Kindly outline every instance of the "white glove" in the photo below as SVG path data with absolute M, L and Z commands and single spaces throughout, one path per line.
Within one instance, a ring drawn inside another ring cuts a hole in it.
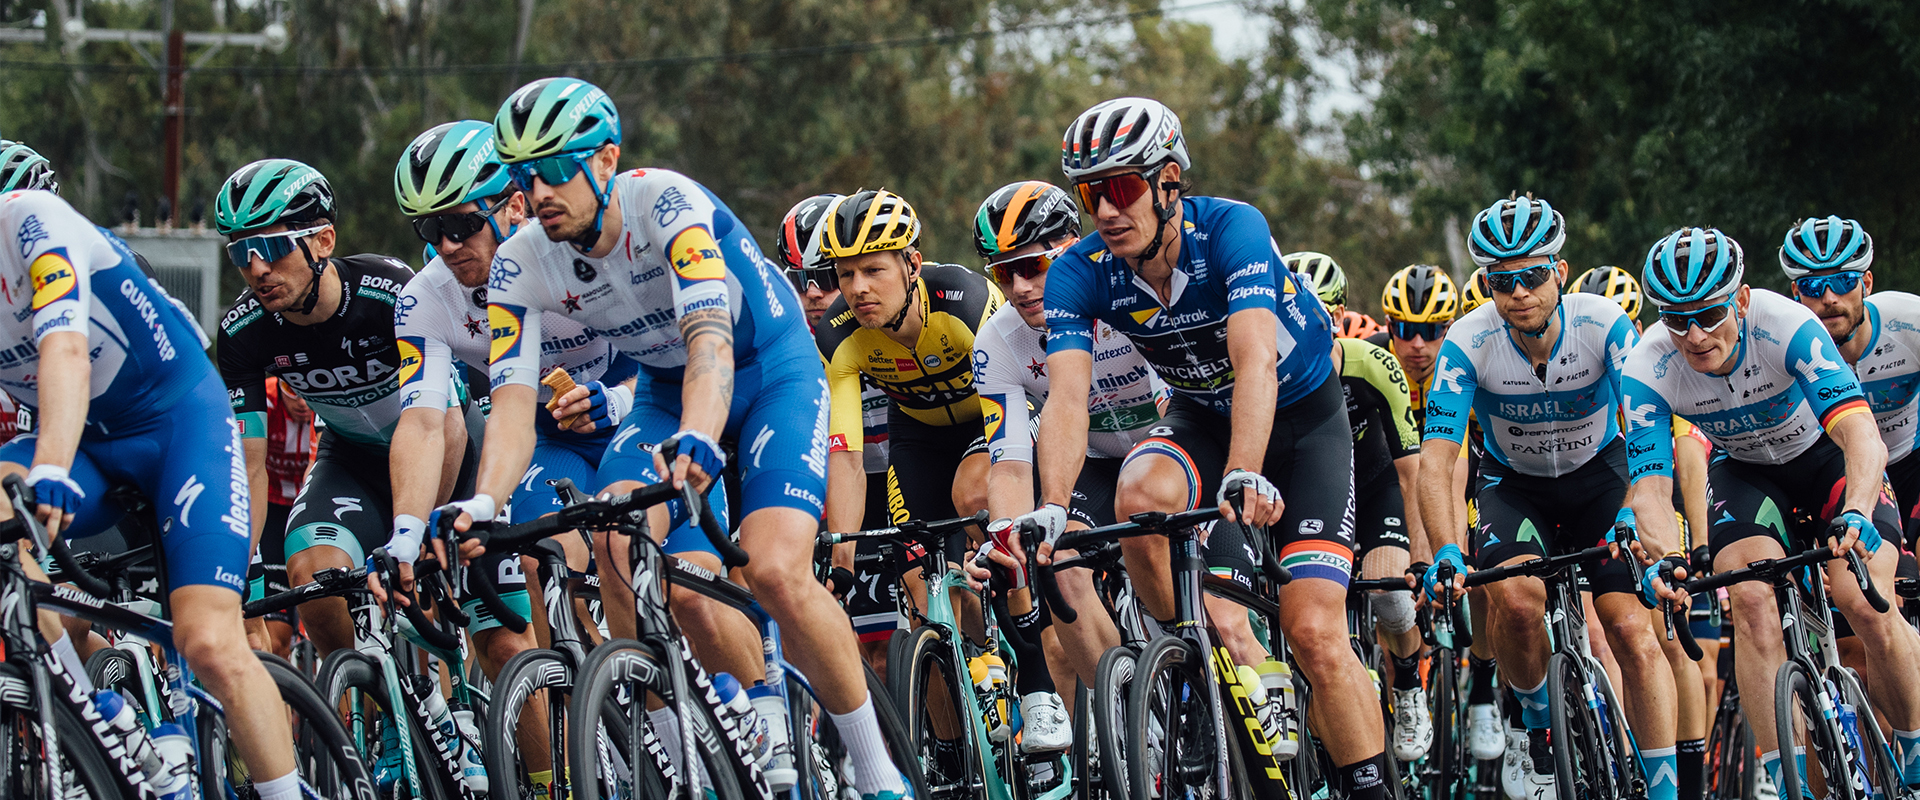
M 633 402 L 633 391 L 622 383 L 607 385 L 599 381 L 594 381 L 585 385 L 589 392 L 590 409 L 586 412 L 598 431 L 610 430 L 619 427 L 620 422 L 630 412 Z
M 389 555 L 397 561 L 411 566 L 416 562 L 421 552 L 427 526 L 426 522 L 415 516 L 402 514 L 395 517 L 391 537 L 385 548 Z
M 1038 531 L 1037 540 L 1052 545 L 1063 532 L 1068 520 L 1068 510 L 1060 504 L 1050 503 L 1038 509 L 1015 518 L 1011 527 L 1013 531 L 1018 531 L 1026 522 L 1032 522 Z
M 450 504 L 470 516 L 474 522 L 493 522 L 498 515 L 497 504 L 492 496 L 485 494 L 477 494 L 471 499 L 454 502 Z
M 50 464 L 41 464 L 32 467 L 25 479 L 26 484 L 34 490 L 36 503 L 60 508 L 64 513 L 75 513 L 78 509 L 80 500 L 85 499 L 86 494 L 70 476 L 66 468 Z
M 1264 498 L 1277 505 L 1280 501 L 1280 494 L 1277 488 L 1265 477 L 1260 474 L 1241 469 L 1235 469 L 1227 474 L 1222 480 L 1217 495 L 1217 503 L 1228 503 L 1230 493 L 1236 489 L 1241 490 L 1243 500 L 1250 499 L 1250 495 L 1256 495 Z

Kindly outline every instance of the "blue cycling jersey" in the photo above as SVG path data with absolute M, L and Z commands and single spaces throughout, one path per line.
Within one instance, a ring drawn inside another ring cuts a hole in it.
M 1628 357 L 1622 387 L 1632 481 L 1648 475 L 1672 476 L 1672 416 L 1682 416 L 1729 457 L 1749 464 L 1783 465 L 1811 448 L 1841 417 L 1870 411 L 1853 371 L 1846 366 L 1826 330 L 1812 312 L 1793 300 L 1766 290 L 1754 289 L 1741 325 L 1738 350 L 1726 374 L 1704 374 L 1689 367 L 1670 334 L 1662 332 L 1643 337 Z
M 1620 435 L 1617 419 L 1622 367 L 1637 335 L 1618 304 L 1595 293 L 1564 294 L 1556 311 L 1560 331 L 1543 369 L 1537 372 L 1529 358 L 1514 341 L 1510 329 L 1491 304 L 1484 305 L 1453 323 L 1441 348 L 1427 400 L 1424 438 L 1464 441 L 1469 410 L 1479 419 L 1485 449 L 1502 464 L 1522 474 L 1555 478 L 1580 468 Z
M 1182 198 L 1183 218 L 1179 263 L 1172 274 L 1170 302 L 1162 303 L 1157 292 L 1108 250 L 1098 234 L 1084 238 L 1050 266 L 1045 302 L 1048 327 L 1047 353 L 1094 349 L 1094 322 L 1103 321 L 1128 337 L 1171 389 L 1226 415 L 1231 411 L 1234 376 L 1227 341 L 1227 318 L 1235 312 L 1261 308 L 1277 315 L 1277 406 L 1284 407 L 1311 393 L 1331 375 L 1332 321 L 1313 293 L 1300 291 L 1300 284 L 1284 266 L 1264 216 L 1248 204 L 1216 197 Z
M 1913 453 L 1920 438 L 1915 422 L 1920 420 L 1920 296 L 1902 292 L 1880 292 L 1865 299 L 1865 331 L 1856 331 L 1854 336 L 1870 336 L 1865 350 L 1853 369 L 1862 382 L 1862 389 L 1874 413 L 1889 453 L 1889 464 L 1897 462 Z

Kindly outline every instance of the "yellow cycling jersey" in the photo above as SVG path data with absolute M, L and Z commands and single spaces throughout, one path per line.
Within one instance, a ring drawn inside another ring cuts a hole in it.
M 862 450 L 863 419 L 860 397 L 863 375 L 910 418 L 929 425 L 942 426 L 978 422 L 983 416 L 974 386 L 972 366 L 975 333 L 1006 300 L 996 285 L 980 274 L 959 265 L 925 264 L 913 294 L 922 311 L 923 327 L 913 348 L 904 347 L 890 338 L 885 330 L 862 329 L 843 296 L 829 308 L 815 339 L 826 361 L 830 394 L 829 445 L 832 450 Z

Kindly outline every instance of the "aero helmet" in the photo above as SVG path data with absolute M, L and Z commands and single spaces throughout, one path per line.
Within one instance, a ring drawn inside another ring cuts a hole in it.
M 1790 228 L 1779 252 L 1779 260 L 1789 279 L 1798 279 L 1813 271 L 1835 269 L 1854 272 L 1865 272 L 1871 265 L 1873 258 L 1873 240 L 1855 220 L 1829 216 L 1824 218 L 1808 218 Z
M 1674 232 L 1656 242 L 1648 252 L 1642 274 L 1647 296 L 1658 308 L 1719 298 L 1731 294 L 1742 285 L 1744 265 L 1743 251 L 1739 244 L 1718 229 L 1687 227 Z
M 1564 243 L 1566 234 L 1564 218 L 1545 201 L 1526 196 L 1498 201 L 1478 213 L 1471 224 L 1468 240 L 1470 254 L 1477 266 L 1486 267 L 1503 260 L 1537 256 L 1556 256 Z
M 421 134 L 407 146 L 394 171 L 395 194 L 402 211 L 409 217 L 418 217 L 443 213 L 468 202 L 478 202 L 484 212 L 490 210 L 487 201 L 511 190 L 511 180 L 497 155 L 493 127 L 485 122 L 466 120 L 441 124 Z
M 215 226 L 219 233 L 229 236 L 279 223 L 298 228 L 323 219 L 331 221 L 335 215 L 334 196 L 329 183 L 319 171 L 301 162 L 288 159 L 264 159 L 244 166 L 227 178 L 216 197 Z
M 1442 270 L 1436 266 L 1416 264 L 1404 268 L 1391 275 L 1382 292 L 1382 306 L 1387 316 L 1393 320 L 1403 322 L 1450 322 L 1457 316 L 1460 301 L 1459 294 L 1451 278 Z
M 974 218 L 974 244 L 978 253 L 989 259 L 1033 243 L 1043 244 L 1066 238 L 1077 238 L 1082 233 L 1079 211 L 1069 194 L 1052 184 L 1041 181 L 1022 181 L 1005 186 L 995 191 L 981 204 Z
M 884 189 L 860 191 L 833 201 L 821 223 L 820 252 L 823 259 L 838 259 L 867 253 L 891 250 L 903 250 L 918 243 L 920 232 L 920 222 L 912 207 L 903 198 Z
M 1170 162 L 1177 163 L 1183 171 L 1191 167 L 1180 120 L 1170 109 L 1158 101 L 1146 98 L 1128 97 L 1102 102 L 1081 113 L 1068 128 L 1062 142 L 1062 166 L 1070 182 L 1107 168 L 1123 166 L 1151 167 Z
M 777 245 L 777 255 L 782 268 L 790 270 L 815 269 L 827 266 L 824 262 L 818 263 L 818 236 L 821 221 L 825 219 L 832 203 L 843 195 L 829 193 L 812 196 L 795 205 L 786 215 L 781 224 Z
M 1310 251 L 1300 251 L 1283 256 L 1284 265 L 1310 286 L 1315 295 L 1324 303 L 1330 306 L 1345 306 L 1348 282 L 1343 270 L 1329 255 Z
M 0 139 L 0 192 L 8 192 L 20 189 L 58 191 L 58 183 L 50 161 L 29 146 L 19 142 Z
M 1600 294 L 1617 303 L 1630 319 L 1637 319 L 1642 309 L 1642 291 L 1639 281 L 1626 270 L 1615 266 L 1601 266 L 1587 270 L 1575 282 L 1574 291 Z
M 1486 278 L 1486 271 L 1485 267 L 1478 267 L 1469 276 L 1462 294 L 1462 305 L 1459 313 L 1463 316 L 1491 300 L 1491 291 Z

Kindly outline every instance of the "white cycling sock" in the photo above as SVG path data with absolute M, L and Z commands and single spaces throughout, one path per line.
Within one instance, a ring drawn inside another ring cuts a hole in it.
M 875 795 L 881 792 L 905 793 L 906 787 L 897 768 L 893 764 L 879 729 L 871 695 L 858 708 L 845 714 L 828 714 L 846 745 L 848 754 L 853 760 L 856 788 L 863 795 Z
M 51 650 L 74 683 L 87 695 L 92 695 L 95 689 L 77 653 L 71 634 L 63 632 L 62 637 L 51 645 Z
M 301 800 L 300 784 L 297 772 L 290 772 L 280 777 L 266 781 L 255 781 L 254 788 L 261 800 Z
M 664 706 L 661 708 L 648 711 L 648 718 L 676 770 L 684 770 L 682 763 L 682 746 L 678 720 L 671 706 Z

